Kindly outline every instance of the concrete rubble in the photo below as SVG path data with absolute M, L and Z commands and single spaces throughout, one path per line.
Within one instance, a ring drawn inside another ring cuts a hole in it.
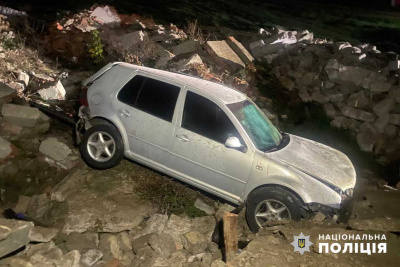
M 26 245 L 30 242 L 29 235 L 30 232 L 33 227 L 34 226 L 32 222 L 17 221 L 13 220 L 0 219 L 1 238 L 0 243 L 0 258 Z
M 227 43 L 226 41 L 208 41 L 205 45 L 204 47 L 206 50 L 210 55 L 222 68 L 227 69 L 233 72 L 239 71 L 239 70 L 244 68 L 245 66 L 244 62 L 240 59 L 240 58 L 232 49 Z

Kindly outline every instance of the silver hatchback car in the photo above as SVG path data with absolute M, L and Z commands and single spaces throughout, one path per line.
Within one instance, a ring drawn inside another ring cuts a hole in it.
M 237 205 L 245 203 L 247 220 L 251 230 L 256 231 L 269 220 L 300 220 L 304 214 L 322 210 L 332 212 L 338 211 L 351 196 L 356 180 L 355 169 L 347 156 L 334 149 L 319 143 L 279 131 L 247 96 L 240 92 L 223 85 L 184 75 L 118 62 L 107 65 L 83 83 L 87 88 L 84 118 L 85 129 L 81 145 L 81 155 L 88 165 L 97 169 L 104 169 L 114 167 L 125 157 L 141 163 L 217 196 Z

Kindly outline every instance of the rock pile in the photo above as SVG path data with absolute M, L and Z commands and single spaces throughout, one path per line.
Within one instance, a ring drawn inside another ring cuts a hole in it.
M 250 50 L 258 60 L 268 62 L 272 68 L 272 72 L 287 91 L 296 91 L 300 99 L 304 102 L 314 102 L 322 105 L 326 114 L 331 120 L 331 126 L 350 130 L 351 134 L 355 137 L 361 150 L 372 153 L 377 156 L 379 162 L 385 164 L 391 161 L 399 159 L 400 139 L 400 101 L 399 70 L 400 62 L 397 55 L 391 52 L 385 53 L 378 51 L 374 45 L 364 44 L 354 46 L 345 42 L 330 42 L 322 40 L 314 40 L 312 33 L 306 32 L 281 31 L 258 41 L 249 44 Z
M 190 219 L 184 216 L 158 214 L 154 212 L 146 221 L 136 211 L 131 219 L 136 220 L 136 224 L 126 224 L 124 228 L 119 227 L 115 216 L 109 223 L 111 228 L 104 229 L 100 220 L 95 227 L 90 227 L 82 231 L 66 231 L 65 226 L 61 231 L 57 228 L 35 226 L 30 222 L 0 219 L 0 257 L 5 256 L 19 248 L 19 252 L 0 260 L 0 265 L 11 266 L 18 263 L 22 266 L 47 266 L 51 264 L 58 266 L 158 266 L 183 266 L 190 264 L 201 266 L 210 266 L 213 261 L 223 259 L 217 244 L 213 243 L 211 237 L 216 225 L 216 218 L 212 216 L 207 216 Z M 17 206 L 22 207 L 29 203 L 27 209 L 28 215 L 33 216 L 28 210 L 33 210 L 37 215 L 47 204 L 43 200 L 47 196 L 39 196 L 40 199 L 21 197 Z M 71 188 L 64 201 L 72 200 L 71 196 L 80 190 Z M 225 205 L 219 210 L 221 214 L 229 209 Z M 31 209 L 31 205 L 36 205 L 35 209 Z M 3 244 L 12 244 L 12 246 L 3 246 Z M 82 181 L 75 186 L 82 186 Z M 93 206 L 86 202 L 85 206 Z M 66 186 L 64 182 L 61 187 Z

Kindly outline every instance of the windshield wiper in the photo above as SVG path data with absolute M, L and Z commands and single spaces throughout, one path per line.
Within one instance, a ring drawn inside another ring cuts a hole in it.
M 270 152 L 278 150 L 286 145 L 287 143 L 286 141 L 290 139 L 289 135 L 287 133 L 281 132 L 280 132 L 282 136 L 281 140 L 280 140 L 279 144 L 273 146 L 267 150 L 263 151 L 266 152 Z

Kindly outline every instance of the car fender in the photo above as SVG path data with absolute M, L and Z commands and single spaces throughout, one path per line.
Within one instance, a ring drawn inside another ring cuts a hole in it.
M 255 189 L 268 186 L 277 186 L 288 189 L 297 195 L 304 204 L 317 203 L 331 207 L 336 209 L 340 208 L 341 196 L 328 186 L 322 183 L 309 175 L 298 170 L 288 165 L 282 165 L 277 162 L 270 162 L 262 172 L 260 169 L 253 168 L 250 178 L 243 194 L 242 198 L 246 200 L 251 192 Z

